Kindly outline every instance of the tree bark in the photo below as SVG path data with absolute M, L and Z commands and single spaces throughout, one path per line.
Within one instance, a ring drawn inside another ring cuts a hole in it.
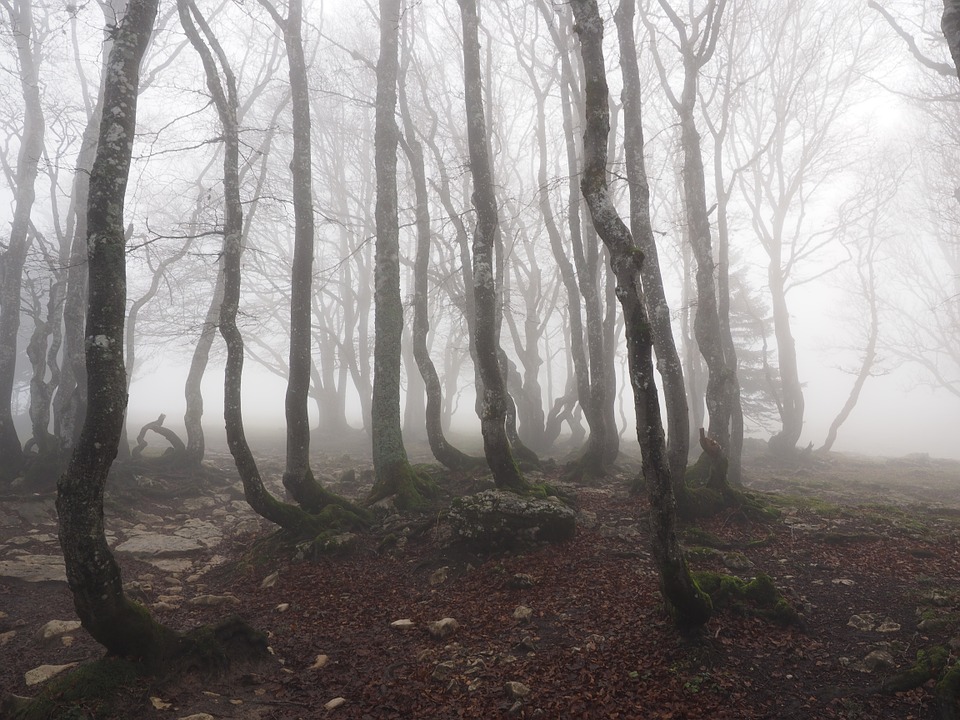
M 446 440 L 442 424 L 443 392 L 439 376 L 430 355 L 427 341 L 430 330 L 428 277 L 431 243 L 430 211 L 423 148 L 417 134 L 408 103 L 404 71 L 398 86 L 398 101 L 404 129 L 403 148 L 407 157 L 413 179 L 416 207 L 416 234 L 417 240 L 414 273 L 413 307 L 414 313 L 412 340 L 414 358 L 424 382 L 426 394 L 425 423 L 428 442 L 436 460 L 452 470 L 463 470 L 475 467 L 483 460 L 465 454 Z M 404 51 L 409 52 L 405 44 Z
M 24 105 L 24 122 L 17 162 L 14 213 L 7 249 L 0 258 L 0 459 L 0 480 L 15 478 L 23 467 L 24 460 L 21 444 L 13 422 L 12 407 L 14 383 L 18 353 L 18 336 L 20 324 L 23 269 L 30 241 L 30 217 L 35 197 L 35 186 L 40 158 L 43 152 L 44 119 L 40 102 L 39 69 L 39 49 L 34 30 L 32 0 L 17 0 L 8 6 L 9 18 L 16 43 L 20 82 Z
M 505 381 L 500 367 L 497 310 L 497 288 L 494 258 L 494 248 L 499 230 L 498 210 L 494 190 L 484 109 L 478 31 L 479 23 L 476 0 L 458 0 L 461 12 L 464 67 L 464 93 L 471 174 L 473 181 L 473 202 L 477 217 L 472 246 L 473 291 L 476 316 L 474 330 L 477 366 L 483 386 L 479 412 L 485 455 L 497 487 L 522 492 L 527 485 L 514 459 L 505 431 L 506 395 Z
M 621 0 L 614 17 L 618 33 L 623 83 L 624 140 L 627 178 L 630 191 L 630 223 L 632 235 L 645 256 L 640 267 L 658 370 L 662 377 L 667 415 L 667 432 L 669 463 L 675 493 L 682 505 L 685 489 L 684 478 L 689 452 L 690 432 L 686 393 L 682 365 L 673 335 L 650 213 L 650 188 L 645 168 L 641 86 L 634 31 L 635 0 Z
M 399 68 L 398 52 L 399 44 L 400 0 L 380 0 L 380 52 L 376 69 L 377 79 L 375 143 L 376 192 L 375 319 L 374 373 L 372 403 L 372 439 L 373 461 L 376 478 L 369 500 L 395 495 L 403 505 L 416 505 L 422 501 L 421 490 L 425 490 L 409 463 L 402 437 L 400 407 L 401 348 L 403 325 L 403 308 L 400 290 L 400 266 L 397 167 L 399 132 L 395 119 Z
M 619 216 L 611 198 L 606 175 L 609 122 L 608 91 L 602 45 L 603 26 L 595 0 L 572 0 L 584 65 L 586 98 L 586 125 L 584 131 L 584 164 L 581 189 L 598 233 L 609 250 L 611 266 L 617 278 L 617 295 L 623 310 L 627 340 L 627 351 L 630 380 L 634 392 L 638 439 L 641 448 L 643 469 L 650 497 L 653 554 L 658 566 L 663 596 L 679 624 L 699 626 L 708 621 L 712 610 L 709 597 L 701 591 L 691 577 L 676 532 L 676 511 L 661 419 L 658 392 L 653 378 L 652 340 L 642 283 L 641 266 L 644 261 L 643 252 L 635 246 L 630 232 Z
M 941 21 L 941 28 L 950 50 L 951 56 L 959 78 L 960 76 L 960 0 L 944 0 L 944 9 Z
M 106 542 L 103 524 L 103 494 L 107 475 L 117 451 L 127 398 L 123 351 L 126 288 L 123 207 L 134 136 L 140 61 L 148 44 L 159 0 L 131 0 L 126 14 L 116 28 L 104 85 L 104 111 L 96 160 L 91 174 L 88 233 L 89 300 L 86 327 L 86 363 L 88 382 L 88 405 L 83 427 L 67 469 L 59 481 L 57 508 L 60 521 L 59 536 L 75 607 L 85 629 L 112 654 L 128 657 L 155 658 L 169 654 L 176 642 L 174 633 L 153 621 L 146 609 L 132 602 L 124 595 L 120 570 Z

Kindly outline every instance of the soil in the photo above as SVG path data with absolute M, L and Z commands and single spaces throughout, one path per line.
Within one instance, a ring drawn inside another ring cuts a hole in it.
M 539 476 L 574 495 L 580 523 L 573 542 L 487 556 L 452 544 L 441 511 L 451 496 L 487 486 L 483 477 L 445 476 L 445 495 L 431 512 L 409 517 L 390 513 L 343 554 L 308 560 L 245 509 L 229 456 L 211 455 L 201 476 L 183 477 L 145 460 L 107 492 L 106 516 L 114 545 L 143 531 L 168 532 L 198 519 L 221 530 L 222 540 L 164 561 L 117 551 L 129 590 L 167 624 L 183 631 L 236 612 L 270 637 L 271 660 L 217 677 L 166 678 L 135 683 L 108 703 L 86 703 L 69 717 L 180 718 L 203 712 L 214 718 L 664 718 L 936 718 L 933 682 L 899 694 L 878 691 L 884 679 L 913 666 L 918 651 L 940 645 L 960 652 L 960 463 L 919 456 L 883 459 L 836 454 L 799 458 L 790 466 L 778 464 L 755 446 L 745 459 L 745 486 L 781 512 L 776 520 L 760 521 L 734 509 L 684 530 L 692 568 L 733 573 L 745 579 L 765 572 L 803 617 L 800 625 L 781 626 L 748 611 L 719 610 L 701 632 L 681 633 L 664 611 L 648 546 L 647 504 L 626 490 L 637 466 L 629 461 L 599 486 L 566 486 L 558 464 Z M 0 690 L 32 696 L 42 686 L 26 686 L 24 674 L 31 668 L 97 659 L 103 651 L 82 629 L 44 642 L 36 635 L 47 620 L 74 618 L 71 594 L 62 581 L 31 582 L 0 578 Z M 57 553 L 51 495 L 0 500 L 0 560 Z M 314 468 L 330 475 L 332 489 L 361 499 L 372 481 L 368 463 L 343 455 L 317 454 Z M 430 622 L 453 617 L 460 627 L 446 639 L 436 640 L 425 629 Z M 279 494 L 280 457 L 260 457 L 263 474 Z M 886 662 L 871 670 L 862 663 L 876 649 Z M 400 618 L 414 621 L 410 630 L 390 626 Z M 214 596 L 213 605 L 191 604 L 201 595 Z M 330 711 L 324 705 L 337 697 L 346 701 Z

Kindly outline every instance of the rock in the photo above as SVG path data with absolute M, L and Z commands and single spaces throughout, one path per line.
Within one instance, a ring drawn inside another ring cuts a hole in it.
M 321 654 L 316 657 L 314 663 L 307 669 L 313 670 L 317 670 L 322 668 L 327 665 L 329 661 L 329 657 L 325 654 Z
M 536 583 L 535 579 L 531 575 L 524 573 L 516 573 L 507 582 L 507 586 L 512 589 L 523 589 L 533 587 Z
M 857 585 L 854 580 L 845 578 L 837 578 L 832 580 L 832 583 L 836 585 L 851 586 Z
M 453 618 L 447 617 L 437 621 L 429 623 L 427 627 L 428 632 L 434 639 L 441 640 L 445 639 L 455 633 L 459 628 L 459 623 Z
M 872 613 L 853 614 L 849 619 L 847 625 L 862 631 L 869 631 L 873 630 L 877 623 L 877 617 Z
M 223 605 L 240 605 L 241 601 L 236 597 L 232 595 L 218 595 L 207 594 L 194 597 L 187 601 L 187 604 L 194 606 L 207 607 L 211 607 Z
M 160 710 L 164 710 L 168 709 L 173 706 L 170 702 L 167 702 L 156 696 L 152 696 L 149 698 L 151 704 L 155 709 Z
M 290 607 L 290 603 L 280 603 L 275 607 L 275 611 L 279 613 L 283 613 L 288 611 Z
M 513 700 L 519 700 L 527 697 L 530 693 L 530 688 L 522 683 L 514 681 L 507 681 L 504 686 L 504 691 L 509 698 Z
M 38 632 L 38 638 L 45 642 L 75 631 L 81 627 L 81 621 L 51 620 L 42 626 Z
M 216 720 L 213 716 L 207 713 L 197 713 L 186 716 L 182 716 L 177 720 Z
M 886 633 L 897 632 L 901 630 L 901 625 L 888 617 L 881 624 L 876 627 L 876 632 Z
M 434 586 L 444 583 L 447 579 L 448 572 L 449 568 L 447 566 L 443 566 L 432 573 L 429 578 L 429 585 Z
M 515 609 L 513 613 L 513 617 L 515 620 L 524 621 L 529 620 L 532 616 L 533 610 L 525 605 L 520 605 Z
M 174 536 L 197 541 L 208 549 L 212 549 L 218 546 L 222 541 L 223 537 L 219 528 L 209 522 L 197 519 L 190 519 L 185 522 L 182 527 L 174 531 Z M 208 498 L 212 503 L 212 499 Z
M 415 627 L 415 622 L 411 619 L 399 619 L 390 623 L 391 627 L 398 630 L 409 630 Z
M 60 665 L 41 665 L 25 673 L 24 678 L 27 686 L 33 686 L 44 682 L 64 671 L 78 665 L 76 662 Z
M 17 632 L 15 630 L 11 630 L 6 632 L 0 633 L 0 648 L 6 645 L 16 636 Z
M 216 505 L 216 501 L 212 497 L 204 496 L 199 497 L 188 498 L 182 502 L 181 506 L 184 511 L 188 513 L 194 513 L 207 508 L 211 508 Z
M 576 514 L 576 520 L 583 527 L 589 529 L 596 527 L 597 523 L 597 516 L 595 512 L 588 510 L 579 510 Z
M 431 676 L 433 680 L 444 681 L 448 679 L 452 675 L 456 668 L 454 661 L 444 661 L 437 664 Z
M 129 554 L 139 557 L 161 558 L 166 557 L 171 558 L 191 554 L 204 549 L 204 545 L 196 539 L 172 535 L 147 532 L 132 537 L 115 548 L 116 552 Z
M 51 581 L 66 582 L 65 566 L 61 556 L 36 555 L 26 554 L 10 560 L 0 561 L 0 577 L 14 578 L 33 583 Z
M 894 668 L 896 664 L 892 655 L 887 650 L 874 650 L 865 657 L 862 662 L 864 668 L 869 672 L 876 672 Z
M 278 582 L 279 572 L 274 572 L 264 578 L 260 585 L 261 588 L 264 589 L 272 587 Z
M 917 629 L 923 632 L 933 632 L 942 630 L 953 623 L 949 618 L 943 617 L 939 618 L 927 618 L 918 623 Z M 0 642 L 2 642 L 2 636 L 0 636 Z
M 348 701 L 342 697 L 336 697 L 325 703 L 324 708 L 329 711 L 334 710 L 344 705 Z
M 471 496 L 457 498 L 451 503 L 448 520 L 455 537 L 467 542 L 486 546 L 511 546 L 540 541 L 557 542 L 572 538 L 576 527 L 574 511 L 556 498 L 539 499 L 521 496 L 510 492 L 498 490 L 486 490 Z
M 255 518 L 245 518 L 233 524 L 230 529 L 233 535 L 247 534 L 258 532 L 261 528 L 259 519 Z
M 722 553 L 722 560 L 724 564 L 728 569 L 737 570 L 747 570 L 754 567 L 754 563 L 741 553 Z

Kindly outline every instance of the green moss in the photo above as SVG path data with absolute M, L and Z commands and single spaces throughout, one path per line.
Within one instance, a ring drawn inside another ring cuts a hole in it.
M 937 682 L 935 688 L 935 693 L 939 704 L 943 707 L 955 707 L 957 701 L 960 696 L 960 664 L 955 663 L 944 671 Z
M 697 571 L 692 574 L 701 589 L 709 594 L 715 608 L 727 608 L 760 616 L 781 625 L 790 625 L 799 623 L 800 618 L 795 608 L 784 598 L 768 575 L 761 573 L 748 582 L 736 576 L 710 571 Z
M 119 692 L 134 686 L 144 677 L 143 667 L 137 663 L 116 658 L 107 658 L 84 664 L 49 681 L 37 697 L 12 709 L 9 716 L 13 720 L 61 720 L 91 718 L 111 714 L 113 701 Z
M 393 495 L 397 509 L 407 511 L 420 509 L 427 504 L 429 498 L 437 497 L 440 488 L 425 465 L 416 468 L 405 461 L 399 461 L 392 466 L 381 471 L 366 501 L 370 505 Z
M 916 661 L 911 668 L 888 679 L 881 684 L 881 691 L 889 693 L 903 692 L 921 686 L 929 680 L 938 676 L 947 665 L 950 653 L 948 649 L 942 646 L 934 646 L 930 648 L 919 650 L 916 655 Z
M 695 526 L 687 527 L 683 532 L 684 538 L 684 542 L 688 544 L 695 544 L 706 548 L 727 549 L 730 547 L 730 543 L 707 531 Z

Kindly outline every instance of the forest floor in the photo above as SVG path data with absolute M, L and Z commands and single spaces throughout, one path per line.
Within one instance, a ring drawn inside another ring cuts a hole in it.
M 903 693 L 878 692 L 883 680 L 914 665 L 918 651 L 941 645 L 960 656 L 960 464 L 921 456 L 887 459 L 831 454 L 783 468 L 755 448 L 745 461 L 745 485 L 781 512 L 777 520 L 759 522 L 734 509 L 696 524 L 710 536 L 684 528 L 692 567 L 752 577 L 765 572 L 803 616 L 801 626 L 779 626 L 753 614 L 718 611 L 700 633 L 682 634 L 663 610 L 649 548 L 646 501 L 626 491 L 637 465 L 628 462 L 600 486 L 562 486 L 574 495 L 579 519 L 575 540 L 514 554 L 477 555 L 451 544 L 437 511 L 414 518 L 392 515 L 358 538 L 352 553 L 315 560 L 298 559 L 294 548 L 270 541 L 271 528 L 246 509 L 229 456 L 212 456 L 202 478 L 142 469 L 107 490 L 106 525 L 130 593 L 153 609 L 157 619 L 183 630 L 237 613 L 268 635 L 272 658 L 256 667 L 240 668 L 224 677 L 135 681 L 113 700 L 80 702 L 68 717 L 165 719 L 420 718 L 891 718 L 936 718 L 933 682 Z M 59 562 L 52 494 L 0 498 L 0 691 L 35 696 L 43 684 L 28 686 L 24 675 L 41 665 L 60 665 L 97 659 L 103 651 L 82 629 L 42 629 L 49 620 L 73 620 L 75 615 Z M 337 479 L 345 468 L 358 469 L 355 482 L 331 482 L 335 490 L 360 498 L 370 485 L 369 464 L 346 455 L 317 454 L 315 468 Z M 460 624 L 455 634 L 438 641 L 424 630 L 428 623 L 448 616 Z M 260 458 L 262 474 L 277 491 L 283 460 L 276 454 Z M 483 478 L 455 477 L 444 481 L 448 496 L 484 487 Z M 542 478 L 562 484 L 560 465 Z M 414 621 L 410 630 L 390 626 L 400 618 Z M 333 710 L 324 706 L 338 697 L 346 700 Z

